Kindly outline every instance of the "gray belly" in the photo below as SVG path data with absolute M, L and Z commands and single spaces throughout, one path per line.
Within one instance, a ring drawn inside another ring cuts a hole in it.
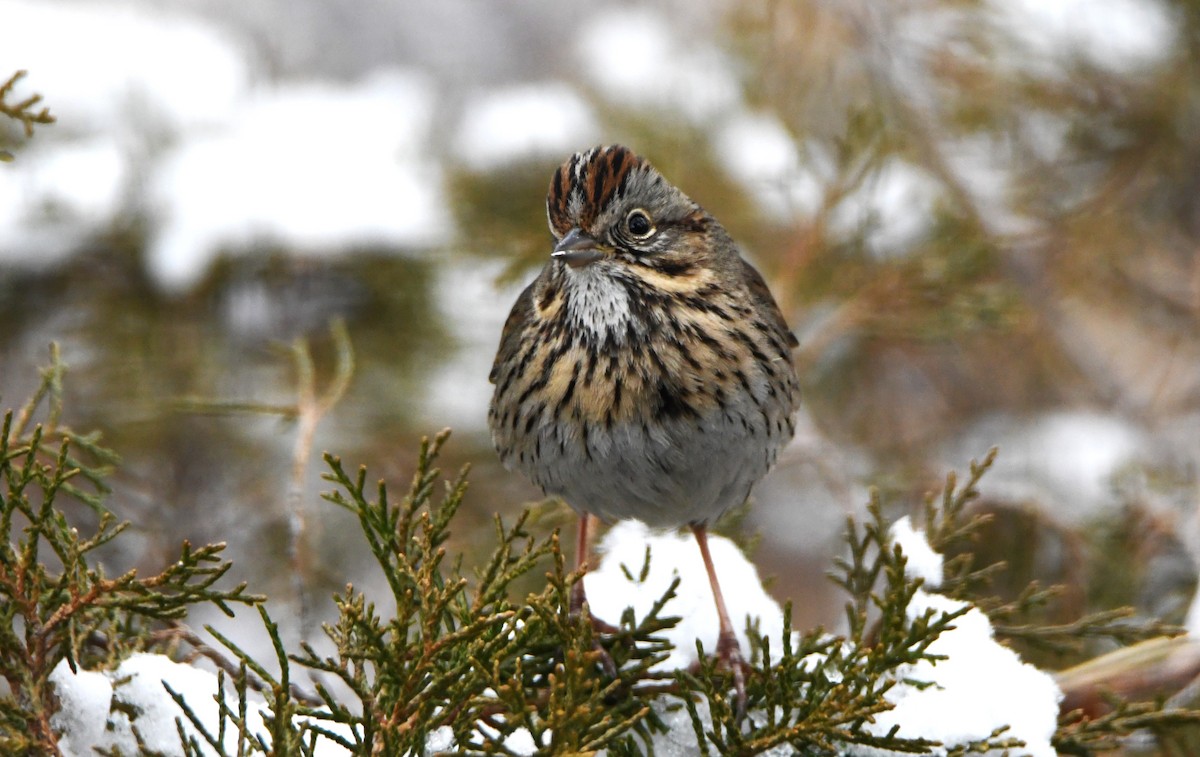
M 732 406 L 700 418 L 657 418 L 648 423 L 632 422 L 615 424 L 610 428 L 592 423 L 566 436 L 564 425 L 538 424 L 520 447 L 521 453 L 505 461 L 511 467 L 520 468 L 548 494 L 562 496 L 575 510 L 588 512 L 608 521 L 633 517 L 657 528 L 710 522 L 746 500 L 753 485 L 766 473 L 791 435 L 792 419 L 765 417 L 747 398 L 744 407 Z

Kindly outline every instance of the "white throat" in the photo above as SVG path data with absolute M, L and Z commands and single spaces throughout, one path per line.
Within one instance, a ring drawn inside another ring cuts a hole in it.
M 603 269 L 604 261 L 594 264 L 566 270 L 571 284 L 571 289 L 568 301 L 568 311 L 575 322 L 601 340 L 609 336 L 615 341 L 623 341 L 631 318 L 629 291 Z

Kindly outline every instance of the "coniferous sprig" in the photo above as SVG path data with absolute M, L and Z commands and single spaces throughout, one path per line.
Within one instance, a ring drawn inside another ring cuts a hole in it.
M 0 87 L 0 114 L 21 123 L 26 138 L 33 136 L 34 124 L 52 124 L 56 120 L 46 107 L 35 110 L 36 105 L 42 101 L 42 95 L 34 94 L 18 102 L 12 102 L 10 98 L 17 82 L 28 73 L 23 70 L 18 70 L 7 79 Z M 11 161 L 13 157 L 11 153 L 0 149 L 0 161 Z
M 998 448 L 992 447 L 981 461 L 970 460 L 968 478 L 962 486 L 958 486 L 958 475 L 953 471 L 947 472 L 944 488 L 925 497 L 923 517 L 923 530 L 932 549 L 946 557 L 943 567 L 943 578 L 938 591 L 946 596 L 966 601 L 977 601 L 990 586 L 991 578 L 1006 567 L 1002 561 L 979 568 L 975 568 L 975 557 L 971 547 L 981 528 L 993 520 L 989 513 L 968 513 L 969 506 L 979 498 L 979 485 L 982 478 L 993 465 L 998 455 Z
M 49 124 L 54 123 L 55 119 L 46 107 L 34 111 L 34 107 L 43 100 L 41 95 L 35 94 L 18 102 L 11 102 L 9 98 L 18 81 L 27 75 L 28 71 L 18 70 L 9 77 L 0 87 L 0 113 L 21 123 L 27 137 L 32 136 L 34 124 Z
M 1107 698 L 1108 712 L 1097 716 L 1090 716 L 1078 709 L 1061 718 L 1052 743 L 1057 752 L 1066 755 L 1094 755 L 1124 748 L 1130 736 L 1144 729 L 1169 739 L 1173 732 L 1200 725 L 1200 710 L 1165 710 L 1163 701 L 1147 702 L 1129 702 L 1114 695 Z M 1175 752 L 1182 755 L 1190 752 Z
M 1000 618 L 994 625 L 996 634 L 1005 639 L 1018 640 L 1030 647 L 1045 650 L 1062 655 L 1081 653 L 1089 642 L 1099 639 L 1106 640 L 1124 646 L 1151 639 L 1177 636 L 1186 632 L 1181 627 L 1153 618 L 1136 618 L 1133 608 L 1125 607 L 1096 611 L 1068 623 L 1047 625 L 1025 622 L 1003 623 L 1002 618 L 1021 615 L 1029 610 L 1027 605 L 1021 603 L 1024 594 L 1016 602 L 990 609 Z M 1038 591 L 1039 587 L 1032 585 L 1030 591 Z
M 57 739 L 49 722 L 58 705 L 48 677 L 63 659 L 76 671 L 82 656 L 103 657 L 141 646 L 150 635 L 150 623 L 182 617 L 192 605 L 211 602 L 230 615 L 232 603 L 255 604 L 263 598 L 248 594 L 244 584 L 226 590 L 216 585 L 232 565 L 219 559 L 225 545 L 211 545 L 195 548 L 185 542 L 178 559 L 160 574 L 142 578 L 134 571 L 110 578 L 95 560 L 94 552 L 120 535 L 126 526 L 103 506 L 105 468 L 115 457 L 91 438 L 79 437 L 59 425 L 63 367 L 54 348 L 51 365 L 33 399 L 17 412 L 7 411 L 0 426 L 0 672 L 9 690 L 0 700 L 0 753 L 57 754 Z M 85 536 L 68 522 L 62 507 L 70 500 L 83 501 L 101 515 L 93 534 Z M 44 424 L 32 423 L 43 401 L 48 405 Z M 71 450 L 79 445 L 90 462 L 82 463 Z
M 1024 640 L 1034 646 L 1063 651 L 1081 642 L 1074 634 L 1075 629 L 1063 627 L 1053 630 L 1039 624 L 1020 621 L 1045 606 L 1062 593 L 1062 586 L 1044 587 L 1033 581 L 1012 601 L 1004 601 L 990 593 L 992 579 L 1008 567 L 1002 560 L 979 568 L 975 566 L 974 541 L 982 528 L 994 519 L 991 513 L 968 513 L 969 508 L 979 497 L 978 484 L 997 459 L 998 448 L 992 447 L 981 461 L 971 460 L 967 480 L 960 487 L 955 471 L 948 472 L 942 490 L 926 497 L 923 516 L 925 533 L 932 548 L 946 557 L 943 568 L 943 580 L 939 592 L 953 598 L 970 602 L 988 615 L 999 638 Z M 1127 617 L 1126 611 L 1116 611 L 1097 618 L 1101 626 L 1113 619 Z
M 196 550 L 185 544 L 180 558 L 160 574 L 141 579 L 134 570 L 112 579 L 91 562 L 91 552 L 119 535 L 125 528 L 106 512 L 92 537 L 82 537 L 53 506 L 63 481 L 75 472 L 65 465 L 67 442 L 54 465 L 39 464 L 34 453 L 39 432 L 36 427 L 25 455 L 14 456 L 10 447 L 0 438 L 0 552 L 0 674 L 7 682 L 10 694 L 0 700 L 4 722 L 23 726 L 4 730 L 0 746 L 43 753 L 51 753 L 56 740 L 49 723 L 57 705 L 48 676 L 63 659 L 74 669 L 95 633 L 105 641 L 116 628 L 139 635 L 146 633 L 146 621 L 179 618 L 194 604 L 212 602 L 231 615 L 230 603 L 257 603 L 263 598 L 248 594 L 244 584 L 225 590 L 214 586 L 231 565 L 219 559 L 224 545 L 209 545 Z
M 117 454 L 102 445 L 100 432 L 80 434 L 62 424 L 63 394 L 63 380 L 66 370 L 57 344 L 50 344 L 50 364 L 41 370 L 41 380 L 36 390 L 23 406 L 16 410 L 0 432 L 8 442 L 12 455 L 32 450 L 44 463 L 51 464 L 62 451 L 63 442 L 69 443 L 64 463 L 75 473 L 61 483 L 61 492 L 87 505 L 102 516 L 106 511 L 102 500 L 111 492 L 106 482 L 120 458 Z M 40 432 L 35 436 L 31 433 L 33 425 L 40 425 Z
M 227 692 L 226 681 L 231 685 L 233 706 L 225 695 L 216 697 L 219 719 L 216 727 L 199 716 L 184 696 L 168 688 L 168 692 L 198 736 L 180 729 L 180 742 L 186 757 L 216 754 L 220 757 L 246 757 L 257 754 L 311 755 L 315 753 L 320 739 L 326 739 L 352 750 L 354 742 L 343 734 L 321 725 L 331 720 L 330 711 L 320 700 L 299 691 L 291 682 L 290 660 L 276 624 L 272 620 L 262 604 L 257 608 L 275 653 L 275 665 L 280 671 L 278 677 L 226 637 L 211 627 L 206 629 L 236 657 L 237 664 L 229 675 L 224 665 L 218 676 L 217 692 Z M 261 713 L 265 727 L 257 730 L 251 726 L 250 710 L 261 705 L 250 703 L 250 693 L 253 689 L 263 697 Z M 227 749 L 227 733 L 237 733 L 234 750 Z
M 992 448 L 981 461 L 971 460 L 967 480 L 960 487 L 955 472 L 948 472 L 943 490 L 926 498 L 924 513 L 924 530 L 932 547 L 943 555 L 953 554 L 944 563 L 944 577 L 939 593 L 971 603 L 989 615 L 998 638 L 1021 642 L 1027 646 L 1060 654 L 1080 653 L 1089 641 L 1103 639 L 1126 645 L 1157 637 L 1178 635 L 1183 630 L 1155 619 L 1135 619 L 1132 608 L 1115 608 L 1096 611 L 1070 622 L 1050 625 L 1028 620 L 1062 593 L 1062 586 L 1045 586 L 1033 581 L 1011 600 L 1004 600 L 989 593 L 992 578 L 1007 567 L 1003 561 L 977 568 L 971 546 L 981 529 L 993 519 L 990 513 L 969 513 L 970 506 L 979 498 L 978 484 L 997 459 L 998 448 Z
M 1088 642 L 1101 638 L 1124 646 L 1151 639 L 1173 637 L 1183 630 L 1153 618 L 1134 620 L 1134 611 L 1127 607 L 1098 610 L 1066 623 L 1048 625 L 1028 619 L 1062 593 L 1063 586 L 1043 586 L 1034 580 L 1009 602 L 986 593 L 993 576 L 1007 567 L 1002 562 L 975 569 L 971 545 L 980 528 L 990 521 L 990 514 L 969 514 L 969 507 L 979 496 L 978 483 L 996 459 L 997 449 L 992 448 L 981 462 L 971 461 L 967 481 L 960 487 L 954 472 L 948 473 L 944 490 L 926 499 L 925 528 L 930 543 L 939 553 L 959 552 L 944 563 L 945 578 L 940 592 L 970 602 L 989 616 L 997 638 L 1060 654 L 1080 653 Z M 1152 702 L 1131 702 L 1109 694 L 1106 698 L 1107 712 L 1097 716 L 1077 709 L 1063 714 L 1052 744 L 1063 754 L 1091 754 L 1116 748 L 1135 733 L 1146 728 L 1165 738 L 1200 721 L 1200 711 L 1172 708 L 1166 699 Z
M 336 599 L 340 619 L 325 630 L 338 652 L 323 657 L 307 646 L 290 661 L 338 679 L 359 701 L 359 707 L 348 707 L 323 686 L 317 688 L 325 708 L 313 715 L 341 728 L 335 739 L 356 753 L 419 753 L 432 733 L 443 728 L 459 749 L 485 754 L 509 752 L 506 740 L 519 728 L 536 744 L 587 751 L 605 747 L 633 750 L 634 738 L 646 745 L 656 721 L 637 683 L 649 678 L 649 668 L 668 654 L 667 644 L 654 636 L 675 621 L 658 616 L 670 593 L 639 623 L 627 612 L 618 631 L 599 639 L 588 619 L 567 613 L 570 588 L 581 576 L 567 572 L 556 534 L 539 541 L 527 534 L 525 513 L 509 527 L 496 518 L 497 546 L 490 559 L 469 578 L 461 574 L 461 559 L 446 560 L 447 528 L 466 491 L 465 472 L 445 484 L 441 498 L 435 497 L 440 472 L 433 466 L 449 432 L 424 440 L 409 491 L 399 503 L 391 502 L 385 484 L 369 487 L 364 468 L 351 478 L 336 457 L 326 457 L 331 472 L 325 477 L 340 487 L 325 498 L 356 514 L 368 544 L 384 574 L 396 608 L 394 617 L 384 620 L 369 599 L 351 587 Z M 511 582 L 550 559 L 546 589 L 517 603 L 509 596 Z M 600 664 L 606 654 L 616 666 L 617 676 L 602 675 Z
M 511 664 L 493 665 L 489 688 L 495 692 L 496 707 L 502 718 L 490 729 L 477 730 L 468 744 L 484 753 L 502 753 L 504 736 L 517 726 L 527 730 L 536 744 L 571 753 L 587 753 L 601 748 L 618 749 L 618 753 L 641 754 L 651 738 L 651 732 L 661 728 L 661 722 L 649 705 L 659 690 L 645 684 L 661 679 L 649 670 L 668 655 L 671 647 L 656 634 L 674 625 L 679 619 L 662 617 L 664 607 L 675 595 L 677 579 L 639 622 L 629 609 L 623 614 L 619 627 L 600 636 L 587 615 L 573 615 L 568 611 L 571 588 L 582 576 L 566 571 L 564 557 L 555 537 L 550 548 L 554 567 L 547 575 L 547 588 L 525 600 L 529 612 L 524 618 L 525 647 Z

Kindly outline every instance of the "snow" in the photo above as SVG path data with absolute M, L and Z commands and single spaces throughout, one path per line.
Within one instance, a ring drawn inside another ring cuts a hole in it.
M 538 751 L 538 746 L 530 732 L 524 728 L 517 728 L 503 740 L 503 744 L 508 753 L 518 755 L 533 755 Z M 477 727 L 480 732 L 485 734 L 490 738 L 496 738 L 501 732 L 484 723 L 480 722 Z M 428 747 L 433 738 L 426 741 L 428 751 L 433 751 Z M 550 736 L 548 730 L 545 735 Z
M 897 672 L 896 676 L 905 680 L 885 695 L 896 707 L 878 715 L 867 730 L 882 736 L 898 725 L 898 736 L 931 738 L 950 745 L 986 738 L 993 730 L 1008 725 L 1000 738 L 1017 738 L 1026 743 L 1018 752 L 1036 757 L 1056 757 L 1050 742 L 1057 725 L 1058 705 L 1063 696 L 1051 676 L 1021 661 L 1016 653 L 994 641 L 991 624 L 983 613 L 973 608 L 954 621 L 954 629 L 942 634 L 929 648 L 929 654 L 947 656 L 945 660 L 919 662 Z M 910 617 L 919 617 L 928 609 L 938 613 L 958 611 L 964 603 L 919 590 L 909 607 Z M 907 681 L 933 683 L 924 689 Z M 944 747 L 934 753 L 946 754 Z
M 65 259 L 84 237 L 103 231 L 124 208 L 130 175 L 126 156 L 114 140 L 103 137 L 88 137 L 57 144 L 37 144 L 34 149 L 21 151 L 19 159 L 0 170 L 0 259 L 5 265 L 43 267 Z
M 766 113 L 739 113 L 730 117 L 714 134 L 715 153 L 723 169 L 756 198 L 758 206 L 773 220 L 787 222 L 799 216 L 812 217 L 821 209 L 827 187 L 835 175 L 835 167 L 825 154 L 814 149 L 801 156 L 795 141 L 777 117 Z
M 678 616 L 682 620 L 673 628 L 660 633 L 674 648 L 669 657 L 657 664 L 654 670 L 667 671 L 684 668 L 697 662 L 696 641 L 700 641 L 708 654 L 716 649 L 719 625 L 711 588 L 698 546 L 693 536 L 653 531 L 639 521 L 622 521 L 615 525 L 604 538 L 598 550 L 604 557 L 599 567 L 584 578 L 591 613 L 615 625 L 628 606 L 638 618 L 644 617 L 677 576 L 681 579 L 675 595 L 663 608 L 662 616 Z M 782 610 L 776 601 L 767 594 L 754 566 L 729 539 L 710 534 L 709 546 L 730 616 L 744 657 L 750 659 L 751 649 L 746 630 L 748 617 L 757 623 L 759 633 L 773 639 L 781 639 L 783 627 Z M 651 552 L 649 571 L 643 581 L 641 575 L 648 546 Z
M 1007 500 L 1037 505 L 1045 515 L 1065 523 L 1074 523 L 1113 512 L 1122 503 L 1114 486 L 1122 470 L 1140 461 L 1150 453 L 1151 443 L 1145 431 L 1117 415 L 1085 410 L 1045 413 L 1023 421 L 995 418 L 982 422 L 950 446 L 946 457 L 961 457 L 959 450 L 968 449 L 982 453 L 988 446 L 999 446 L 1000 453 L 987 478 L 989 490 Z
M 448 342 L 455 346 L 433 369 L 434 373 L 424 384 L 425 396 L 419 407 L 422 419 L 429 425 L 438 424 L 460 430 L 484 432 L 488 407 L 493 389 L 488 379 L 499 337 L 512 304 L 527 283 L 524 277 L 504 285 L 496 284 L 508 263 L 496 255 L 485 259 L 463 256 L 447 256 L 438 268 L 434 292 L 440 320 L 452 333 Z M 550 248 L 547 243 L 546 252 L 548 261 Z
M 200 743 L 202 754 L 215 754 L 169 695 L 164 684 L 182 696 L 210 733 L 217 734 L 219 719 L 218 705 L 214 697 L 218 690 L 218 678 L 213 673 L 173 661 L 162 655 L 139 653 L 131 656 L 113 671 L 72 673 L 66 662 L 61 662 L 51 674 L 50 680 L 62 705 L 52 720 L 53 727 L 63 735 L 59 745 L 67 757 L 90 757 L 97 750 L 127 754 L 150 752 L 168 755 L 182 755 L 176 722 L 181 720 L 184 731 Z M 269 739 L 269 731 L 263 719 L 270 713 L 260 698 L 252 698 L 248 703 L 247 723 L 249 731 Z M 345 749 L 324 738 L 318 740 L 316 753 L 325 757 L 348 754 Z M 231 727 L 223 743 L 226 752 L 236 751 L 238 733 Z M 237 713 L 237 696 L 226 690 L 224 703 Z M 134 722 L 129 719 L 129 712 L 137 713 Z
M 22 68 L 30 73 L 15 87 L 15 101 L 39 92 L 57 120 L 53 126 L 41 126 L 17 151 L 17 160 L 0 171 L 0 262 L 36 268 L 61 262 L 86 240 L 106 229 L 131 208 L 130 199 L 137 186 L 136 165 L 148 157 L 149 146 L 225 120 L 249 88 L 253 71 L 233 39 L 212 25 L 182 14 L 115 2 L 63 3 L 46 0 L 0 0 L 0 78 Z
M 578 40 L 579 58 L 586 76 L 612 104 L 627 108 L 676 114 L 697 125 L 705 125 L 715 117 L 739 105 L 741 88 L 729 59 L 714 46 L 696 38 L 683 39 L 661 13 L 647 8 L 617 7 L 603 10 L 581 24 L 582 33 Z
M 1015 235 L 1032 232 L 1037 228 L 1029 217 L 1020 213 L 1014 206 L 1013 197 L 1014 180 L 1012 148 L 1004 140 L 988 134 L 973 134 L 941 140 L 940 153 L 958 185 L 964 190 L 990 233 L 998 235 Z M 1046 122 L 1040 113 L 1032 112 L 1026 114 L 1028 127 L 1035 130 Z M 1043 148 L 1052 148 L 1051 144 L 1044 144 Z
M 932 589 L 940 587 L 944 574 L 943 557 L 934 550 L 922 532 L 916 529 L 908 516 L 904 516 L 894 523 L 889 534 L 893 544 L 900 546 L 907 560 L 905 569 L 907 577 L 923 579 L 925 587 Z
M 457 745 L 453 737 L 453 730 L 448 726 L 441 726 L 429 735 L 426 742 L 426 750 L 431 753 L 448 752 L 457 749 Z
M 521 161 L 548 158 L 557 162 L 597 140 L 600 132 L 591 108 L 575 90 L 559 81 L 510 87 L 479 94 L 469 100 L 460 122 L 455 146 L 457 155 L 471 170 L 479 172 L 497 170 Z
M 698 639 L 710 655 L 716 647 L 719 625 L 711 588 L 697 543 L 692 535 L 656 531 L 637 521 L 622 521 L 610 528 L 598 548 L 603 560 L 584 578 L 590 610 L 597 617 L 616 624 L 627 608 L 632 608 L 637 619 L 644 617 L 677 577 L 681 580 L 675 595 L 660 612 L 663 617 L 677 616 L 681 619 L 675 627 L 658 633 L 675 647 L 669 656 L 652 668 L 660 673 L 685 668 L 699 661 L 695 646 Z M 736 545 L 725 537 L 709 534 L 709 548 L 744 658 L 751 659 L 751 650 L 745 628 L 749 619 L 762 635 L 774 640 L 771 646 L 777 650 L 782 647 L 783 615 L 779 604 L 765 592 L 756 569 Z M 662 696 L 652 706 L 669 730 L 653 734 L 653 752 L 661 757 L 687 757 L 699 753 L 692 718 L 677 700 Z M 707 718 L 707 702 L 696 703 L 701 718 Z M 765 754 L 792 754 L 792 749 L 782 746 Z M 641 579 L 648 546 L 651 552 L 646 577 Z
M 1086 499 L 1097 501 L 1112 493 L 1112 480 L 1122 466 L 1134 460 L 1143 447 L 1139 435 L 1129 425 L 1114 417 L 1083 413 L 1061 413 L 1041 417 L 1032 426 L 1026 453 L 1030 462 L 1038 461 L 1063 489 L 1074 489 Z
M 898 724 L 902 736 L 935 739 L 951 745 L 987 738 L 997 727 L 1009 726 L 1003 737 L 1019 738 L 1027 744 L 1021 752 L 1039 757 L 1055 755 L 1049 741 L 1055 731 L 1061 694 L 1051 676 L 1021 661 L 1014 652 L 996 642 L 986 615 L 972 608 L 932 645 L 929 652 L 948 659 L 911 665 L 895 673 L 901 681 L 887 695 L 896 708 L 878 715 L 868 729 L 881 736 Z M 600 566 L 585 577 L 590 607 L 598 617 L 614 623 L 628 606 L 641 618 L 677 576 L 682 579 L 677 594 L 663 609 L 665 615 L 681 615 L 681 623 L 666 634 L 676 650 L 657 669 L 667 671 L 696 663 L 695 640 L 699 638 L 707 651 L 715 648 L 718 626 L 709 583 L 693 538 L 672 533 L 656 533 L 634 520 L 614 525 L 599 548 L 604 556 Z M 729 539 L 711 536 L 709 545 L 744 654 L 751 652 L 743 631 L 747 617 L 757 619 L 760 633 L 777 640 L 782 635 L 782 614 L 777 603 L 763 590 L 755 568 Z M 928 588 L 942 584 L 944 561 L 907 517 L 893 525 L 893 537 L 908 557 L 908 575 L 923 578 Z M 693 725 L 686 713 L 664 714 L 671 730 L 655 738 L 656 753 L 690 755 L 696 751 Z M 928 610 L 954 613 L 964 604 L 921 589 L 910 606 L 909 617 L 919 618 Z M 639 581 L 647 545 L 652 549 L 648 576 Z M 882 751 L 853 749 L 850 753 L 881 755 Z M 933 683 L 929 686 L 915 685 L 913 681 Z
M 940 184 L 922 169 L 899 158 L 889 158 L 869 175 L 834 208 L 831 218 L 831 230 L 836 235 L 847 238 L 863 232 L 866 247 L 880 258 L 905 253 L 927 233 L 937 200 L 941 192 Z
M 403 248 L 432 246 L 447 241 L 451 226 L 439 168 L 424 146 L 431 124 L 434 99 L 431 85 L 419 74 L 383 69 L 356 84 L 310 82 L 280 85 L 249 100 L 226 127 L 185 141 L 168 155 L 151 179 L 150 212 L 155 221 L 147 255 L 149 272 L 164 289 L 176 291 L 193 287 L 222 250 L 242 252 L 258 244 L 278 245 L 298 254 L 316 254 L 360 246 Z
M 27 266 L 60 261 L 118 220 L 136 212 L 148 219 L 147 270 L 163 290 L 175 292 L 196 286 L 218 254 L 241 254 L 265 244 L 299 255 L 342 253 L 358 248 L 414 249 L 446 243 L 452 226 L 439 163 L 429 148 L 436 91 L 424 75 L 382 68 L 355 83 L 304 81 L 255 86 L 255 67 L 237 39 L 215 26 L 183 14 L 127 3 L 67 3 L 0 0 L 0 71 L 31 70 L 15 95 L 43 92 L 59 123 L 39 130 L 0 175 L 0 258 Z M 31 31 L 54 28 L 54 35 Z
M 876 716 L 866 728 L 877 735 L 885 735 L 898 725 L 900 737 L 921 737 L 952 745 L 987 738 L 997 727 L 1010 726 L 1000 737 L 1021 739 L 1025 744 L 1018 752 L 1036 757 L 1056 757 L 1050 741 L 1056 729 L 1061 692 L 1052 676 L 1020 660 L 1016 653 L 996 642 L 988 616 L 973 608 L 953 621 L 953 626 L 930 645 L 927 653 L 946 657 L 937 661 L 925 660 L 895 671 L 900 682 L 884 695 L 896 706 Z M 893 527 L 893 536 L 909 558 L 907 570 L 926 579 L 926 586 L 939 585 L 944 578 L 940 562 L 922 534 L 905 517 Z M 937 614 L 958 612 L 966 603 L 918 589 L 908 609 L 908 617 L 916 619 L 931 611 Z M 855 747 L 850 754 L 873 755 L 892 754 L 882 750 Z M 933 754 L 946 754 L 946 748 L 938 748 Z
M 1152 0 L 993 0 L 988 4 L 1002 27 L 1023 43 L 1026 51 L 1020 58 L 1021 65 L 1041 65 L 1062 57 L 1064 52 L 1077 55 L 1094 65 L 1118 72 L 1160 64 L 1168 60 L 1177 42 L 1176 29 L 1181 28 L 1180 23 L 1163 3 Z
M 158 127 L 170 132 L 223 120 L 243 96 L 252 78 L 251 67 L 238 49 L 237 41 L 210 24 L 179 14 L 129 3 L 109 2 L 66 3 L 47 0 L 0 0 L 0 77 L 22 68 L 30 74 L 18 87 L 17 95 L 41 92 L 58 120 L 55 132 L 104 132 L 121 134 Z
M 1195 640 L 1200 640 L 1200 585 L 1198 585 L 1192 598 L 1183 626 L 1186 631 L 1188 636 Z
M 109 718 L 113 694 L 112 677 L 111 673 L 80 670 L 74 674 L 65 660 L 58 664 L 49 677 L 59 701 L 60 709 L 52 718 L 52 725 L 62 736 L 59 741 L 59 747 L 65 755 L 85 755 L 100 747 L 110 747 L 116 738 L 115 734 L 107 732 L 106 725 Z
M 1200 640 L 1200 589 L 1193 597 L 1184 623 L 1188 636 L 1195 640 Z

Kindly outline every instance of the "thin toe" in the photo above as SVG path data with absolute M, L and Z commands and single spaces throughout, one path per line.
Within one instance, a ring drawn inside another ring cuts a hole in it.
M 743 657 L 736 636 L 723 634 L 718 638 L 717 652 L 718 664 L 732 675 L 735 691 L 735 716 L 739 722 L 744 716 L 746 711 L 747 699 L 745 683 L 748 664 Z

